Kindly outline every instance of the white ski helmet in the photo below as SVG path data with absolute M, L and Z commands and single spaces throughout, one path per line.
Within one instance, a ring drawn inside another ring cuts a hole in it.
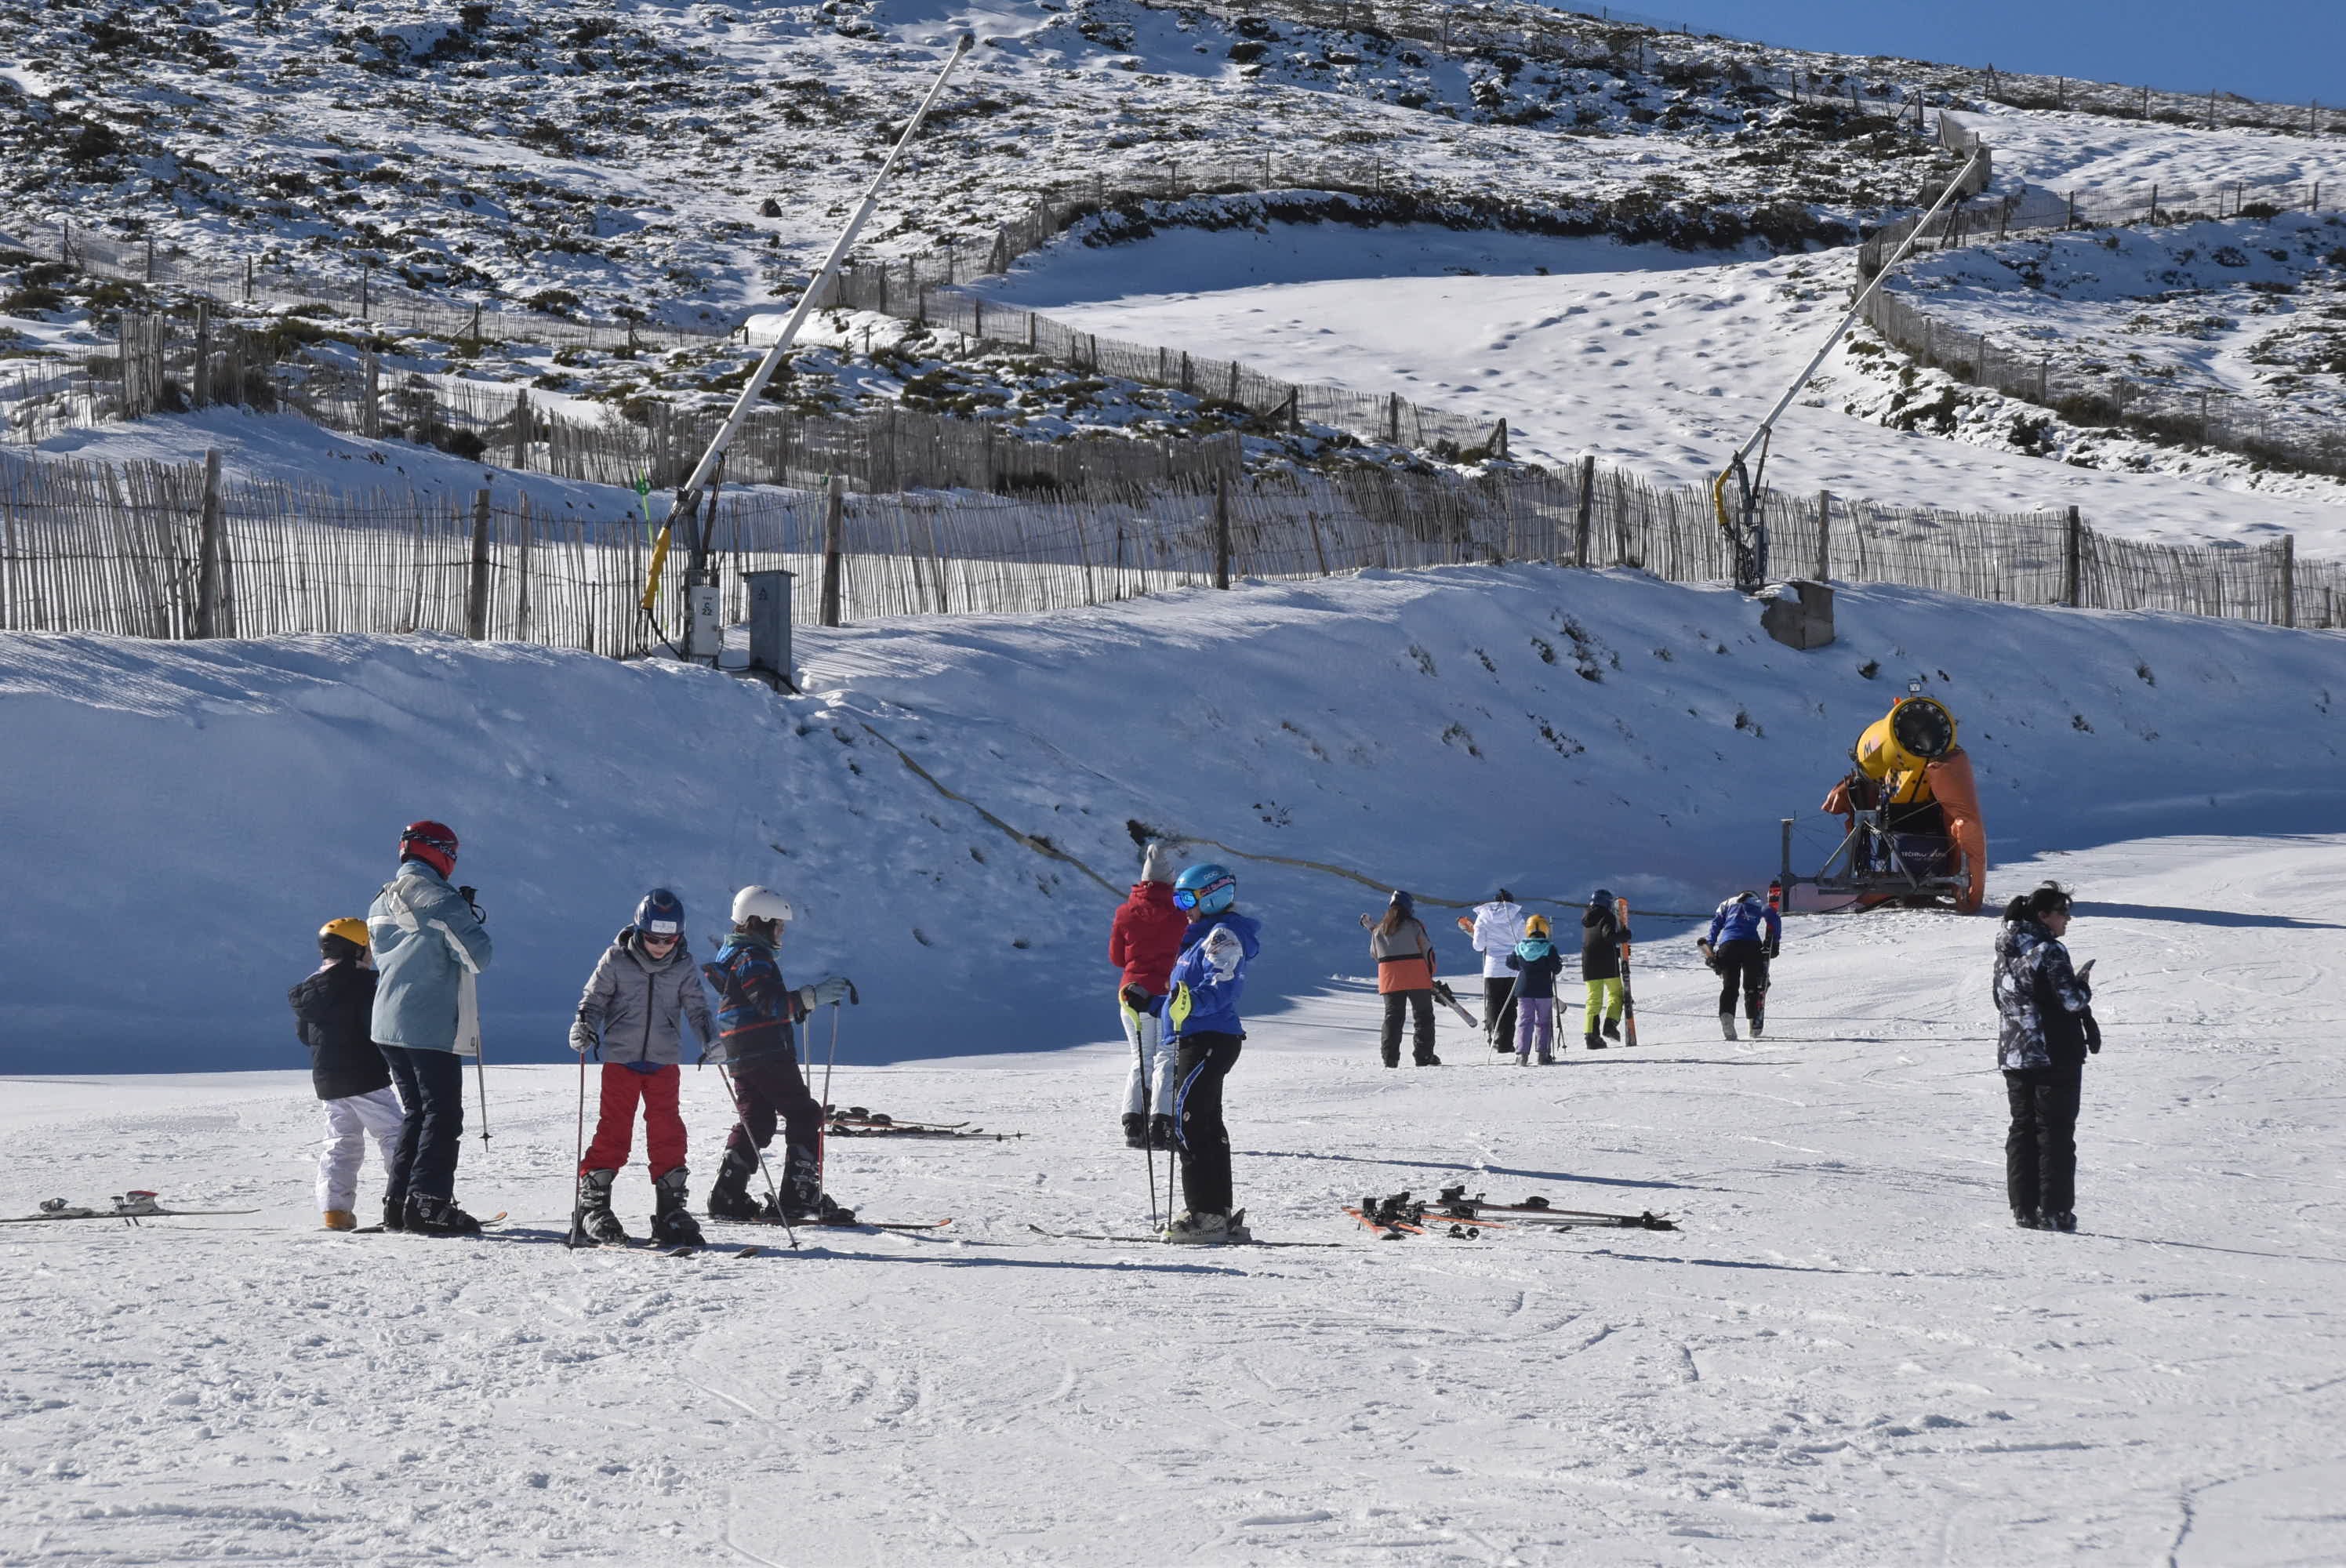
M 736 894 L 731 906 L 731 919 L 738 927 L 754 921 L 787 922 L 795 918 L 792 907 L 783 896 L 769 888 L 754 885 L 742 888 Z

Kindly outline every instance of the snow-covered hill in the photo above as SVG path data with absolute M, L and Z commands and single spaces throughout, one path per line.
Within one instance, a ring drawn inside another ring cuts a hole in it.
M 1790 922 L 1765 1043 L 1723 1044 L 1708 1018 L 1714 984 L 1679 942 L 1640 943 L 1641 1045 L 1519 1073 L 1445 1020 L 1439 1072 L 1373 1066 L 1374 1003 L 1350 987 L 1277 1021 L 1257 1021 L 1228 1090 L 1238 1195 L 1260 1234 L 1332 1250 L 1168 1249 L 1035 1237 L 1026 1225 L 1131 1234 L 1147 1223 L 1147 1177 L 1112 1133 L 1121 1048 L 842 1068 L 840 1100 L 1027 1134 L 1006 1144 L 833 1142 L 834 1190 L 882 1217 L 954 1220 L 934 1238 L 830 1234 L 747 1259 L 563 1250 L 577 1080 L 568 1066 L 490 1068 L 493 1141 L 467 1140 L 459 1190 L 479 1210 L 511 1209 L 506 1234 L 468 1244 L 320 1233 L 308 1188 L 318 1114 L 304 1074 L 87 1076 L 12 1084 L 0 1106 L 0 1214 L 148 1185 L 189 1207 L 258 1207 L 250 1217 L 0 1227 L 0 1531 L 26 1565 L 236 1560 L 304 1568 L 459 1561 L 677 1568 L 733 1563 L 1452 1565 L 1729 1564 L 1746 1568 L 1872 1568 L 1881 1563 L 2326 1563 L 2345 1557 L 2340 1140 L 2338 943 L 2346 840 L 2126 843 L 2012 868 L 2015 886 L 2057 874 L 2083 898 L 2069 941 L 2096 968 L 2107 1046 L 2086 1072 L 2078 1236 L 2015 1231 L 2004 1214 L 1984 921 L 1902 915 Z M 1581 1208 L 1675 1213 L 1685 1229 L 1374 1241 L 1336 1210 L 1362 1195 L 1449 1186 Z M 119 978 L 199 923 L 178 907 L 102 932 Z M 684 1088 L 697 1164 L 730 1117 L 712 1073 Z M 638 1230 L 649 1197 L 639 1166 L 621 1177 L 618 1208 Z M 2108 769 L 2063 785 L 2079 795 L 2131 785 Z M 511 895 L 492 901 L 494 928 L 521 922 Z
M 11 1071 L 271 1065 L 293 1047 L 281 1003 L 322 921 L 362 909 L 389 871 L 397 826 L 427 816 L 456 825 L 500 951 L 483 1000 L 495 1059 L 550 1059 L 594 955 L 649 885 L 676 887 L 705 938 L 735 885 L 773 881 L 804 911 L 788 959 L 797 973 L 845 968 L 866 994 L 845 1050 L 865 1063 L 1096 1038 L 1107 914 L 1137 864 L 1130 824 L 1218 841 L 1275 933 L 1260 999 L 1307 996 L 1363 967 L 1353 917 L 1392 887 L 1469 902 L 1498 885 L 1569 908 L 1605 882 L 1648 910 L 1698 910 L 1776 870 L 1779 818 L 1800 819 L 1802 856 L 1818 860 L 1833 841 L 1814 809 L 1857 736 L 1913 679 L 1951 703 L 1976 763 L 1995 855 L 2156 832 L 2344 830 L 2334 778 L 2346 740 L 2346 641 L 2194 618 L 2028 610 L 1889 589 L 1844 590 L 1835 647 L 1795 654 L 1761 636 L 1749 599 L 1637 576 L 1527 568 L 1455 569 L 1178 594 L 1098 611 L 876 625 L 801 636 L 810 696 L 792 698 L 703 670 L 447 639 L 334 637 L 167 645 L 60 636 L 0 638 L 0 713 L 12 741 L 0 790 L 21 897 L 0 901 L 0 951 L 49 953 L 0 988 L 0 1061 Z M 113 934 L 158 930 L 132 963 Z

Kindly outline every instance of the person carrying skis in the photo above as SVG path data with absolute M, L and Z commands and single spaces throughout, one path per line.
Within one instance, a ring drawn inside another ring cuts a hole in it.
M 1545 916 L 1532 915 L 1525 921 L 1524 936 L 1506 957 L 1506 964 L 1519 976 L 1515 983 L 1520 1018 L 1514 1045 L 1518 1066 L 1528 1064 L 1535 1044 L 1540 1064 L 1552 1064 L 1556 981 L 1565 962 L 1550 939 L 1551 927 Z
M 2092 1012 L 2091 962 L 2076 970 L 2063 940 L 2071 921 L 2071 894 L 2051 881 L 2009 902 L 1994 947 L 1994 996 L 1999 1015 L 1998 1064 L 2006 1080 L 2010 1117 L 2006 1145 L 2007 1195 L 2018 1227 L 2075 1231 L 2075 1126 L 2080 1105 L 2084 1059 L 2101 1049 L 2100 1030 Z
M 1413 1016 L 1413 1064 L 1436 1067 L 1442 1064 L 1434 1053 L 1433 985 L 1437 964 L 1429 932 L 1414 914 L 1413 897 L 1406 891 L 1394 891 L 1382 917 L 1372 927 L 1371 951 L 1377 966 L 1378 990 L 1384 1002 L 1380 1050 L 1384 1066 L 1397 1068 L 1403 1013 Z
M 1458 928 L 1469 934 L 1474 949 L 1483 955 L 1486 1039 L 1500 1053 L 1519 1049 L 1515 1044 L 1517 1010 L 1515 980 L 1507 961 L 1525 934 L 1526 913 L 1504 886 L 1490 900 L 1457 920 Z
M 372 1039 L 382 1050 L 403 1108 L 402 1132 L 385 1196 L 385 1227 L 437 1236 L 478 1234 L 481 1225 L 454 1203 L 454 1186 L 464 1123 L 462 1057 L 479 1051 L 474 976 L 490 962 L 492 945 L 470 889 L 449 884 L 459 846 L 454 830 L 435 820 L 412 822 L 401 834 L 399 872 L 378 892 L 366 921 L 379 976 L 371 1015 Z
M 688 1207 L 687 1135 L 678 1110 L 683 1027 L 687 1021 L 705 1049 L 717 1039 L 699 972 L 685 943 L 685 911 L 676 893 L 665 888 L 651 890 L 598 961 L 582 994 L 568 1044 L 582 1056 L 599 1049 L 602 1062 L 596 1129 L 576 1176 L 580 1185 L 573 1221 L 573 1239 L 625 1243 L 627 1234 L 611 1208 L 613 1185 L 630 1151 L 637 1105 L 643 1106 L 648 1166 L 656 1198 L 650 1235 L 662 1246 L 698 1245 L 704 1239 Z
M 823 1190 L 820 1142 L 825 1113 L 802 1081 L 795 1047 L 795 1027 L 821 1006 L 839 1003 L 852 989 L 845 977 L 826 977 L 795 991 L 784 983 L 776 957 L 785 924 L 794 916 L 789 901 L 770 889 L 753 885 L 739 890 L 732 905 L 733 929 L 715 959 L 701 969 L 719 999 L 715 1020 L 738 1115 L 706 1207 L 711 1218 L 847 1224 L 853 1212 L 834 1203 Z M 778 1117 L 785 1131 L 784 1178 L 776 1197 L 763 1206 L 750 1196 L 747 1186 L 774 1133 Z
M 1113 916 L 1108 948 L 1109 962 L 1120 967 L 1119 1013 L 1134 1057 L 1124 1089 L 1122 1129 L 1128 1146 L 1171 1148 L 1174 1124 L 1169 1111 L 1175 1075 L 1174 1050 L 1163 1026 L 1162 1007 L 1169 988 L 1168 976 L 1190 920 L 1175 903 L 1176 845 L 1160 838 L 1148 840 L 1144 851 L 1141 878 Z
M 1609 889 L 1596 889 L 1582 916 L 1581 966 L 1585 987 L 1585 1047 L 1591 1050 L 1605 1049 L 1606 1040 L 1621 1040 L 1625 1001 L 1621 949 L 1634 935 L 1620 919 L 1617 900 Z
M 404 1113 L 391 1088 L 392 1073 L 370 1033 L 377 978 L 370 960 L 367 927 L 360 919 L 346 917 L 328 921 L 318 933 L 321 966 L 288 993 L 300 1037 L 311 1053 L 314 1090 L 326 1113 L 327 1131 L 318 1159 L 317 1199 L 325 1229 L 354 1230 L 356 1185 L 368 1137 L 374 1139 L 386 1174 L 394 1166 Z
M 1171 1221 L 1164 1236 L 1168 1242 L 1196 1244 L 1250 1241 L 1241 1211 L 1234 1211 L 1229 1141 L 1223 1114 L 1223 1083 L 1240 1054 L 1244 1034 L 1239 1012 L 1248 964 L 1260 952 L 1260 921 L 1235 911 L 1236 876 L 1224 867 L 1209 861 L 1184 869 L 1174 884 L 1174 902 L 1190 917 L 1172 971 L 1163 1015 L 1176 1051 L 1176 1084 L 1172 1105 L 1181 1166 L 1185 1213 Z
M 1735 1004 L 1739 987 L 1753 1039 L 1761 1037 L 1770 960 L 1780 951 L 1781 916 L 1754 890 L 1747 889 L 1717 906 L 1707 937 L 1713 966 L 1721 978 L 1719 1010 L 1722 1034 L 1728 1040 L 1736 1040 Z

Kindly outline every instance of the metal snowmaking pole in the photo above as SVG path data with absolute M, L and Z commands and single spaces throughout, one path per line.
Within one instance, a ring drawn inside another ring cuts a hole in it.
M 1852 305 L 1752 433 L 1735 451 L 1711 486 L 1718 524 L 1733 549 L 1738 588 L 1749 594 L 1765 585 L 1768 565 L 1765 529 L 1758 515 L 1760 487 L 1745 463 L 1756 448 L 1760 453 L 1759 470 L 1764 473 L 1766 451 L 1773 425 L 1806 385 L 1893 270 L 1910 254 L 1937 216 L 1964 188 L 1987 148 L 1977 143 L 1971 157 L 1893 254 L 1853 300 Z M 1739 518 L 1730 519 L 1725 491 L 1730 478 L 1739 482 Z
M 719 636 L 713 574 L 707 566 L 709 523 L 699 516 L 706 492 L 729 445 L 840 270 L 845 256 L 877 208 L 882 189 L 943 92 L 958 65 L 974 46 L 974 34 L 964 33 L 868 187 L 863 197 L 759 366 L 741 390 L 727 419 L 695 468 L 678 489 L 663 535 L 680 528 L 688 550 L 687 657 L 714 658 Z M 694 588 L 705 589 L 705 597 L 694 595 Z

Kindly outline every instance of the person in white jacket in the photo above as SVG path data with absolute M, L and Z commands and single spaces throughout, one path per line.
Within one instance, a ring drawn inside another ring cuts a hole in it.
M 1514 1052 L 1516 1023 L 1515 973 L 1508 968 L 1507 958 L 1523 939 L 1527 913 L 1502 886 L 1491 900 L 1457 920 L 1458 928 L 1470 934 L 1473 947 L 1483 956 L 1486 1037 L 1498 1052 Z

